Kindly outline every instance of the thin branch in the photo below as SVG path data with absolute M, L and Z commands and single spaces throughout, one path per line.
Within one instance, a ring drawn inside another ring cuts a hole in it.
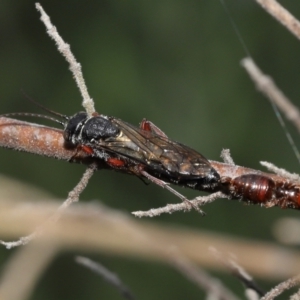
M 222 158 L 224 162 L 231 165 L 235 165 L 235 164 L 232 157 L 231 158 L 230 149 L 222 149 L 220 157 Z
M 300 252 L 296 250 L 286 249 L 275 244 L 232 237 L 220 234 L 189 228 L 172 227 L 156 223 L 137 220 L 119 211 L 110 209 L 96 202 L 92 204 L 80 203 L 71 206 L 63 212 L 63 217 L 54 226 L 50 226 L 42 238 L 33 242 L 41 242 L 47 239 L 62 249 L 68 249 L 74 251 L 91 251 L 95 253 L 105 253 L 125 257 L 132 257 L 165 263 L 170 257 L 169 249 L 172 245 L 176 245 L 184 257 L 191 261 L 204 267 L 219 270 L 225 268 L 208 253 L 208 248 L 212 245 L 224 253 L 234 252 L 239 254 L 239 263 L 252 274 L 261 278 L 280 279 L 292 276 L 300 270 Z M 36 204 L 34 209 L 30 209 L 22 204 L 17 204 L 10 201 L 0 201 L 0 236 L 9 239 L 14 239 L 19 236 L 24 235 L 33 230 L 36 224 L 40 224 L 50 216 L 57 208 L 57 202 Z M 275 260 L 277 263 L 268 263 Z
M 290 181 L 300 183 L 300 178 L 299 174 L 293 173 L 291 173 L 286 170 L 282 168 L 280 168 L 273 164 L 269 162 L 261 161 L 260 160 L 260 164 L 265 167 L 270 171 L 275 173 L 290 180 Z
M 276 297 L 283 293 L 285 291 L 295 286 L 300 284 L 300 275 L 298 275 L 285 281 L 279 284 L 275 287 L 263 297 L 262 296 L 261 300 L 272 300 Z
M 298 109 L 283 93 L 276 85 L 272 79 L 261 71 L 252 59 L 248 57 L 241 61 L 241 65 L 245 68 L 249 75 L 256 85 L 257 89 L 260 91 L 272 102 L 285 114 L 286 118 L 292 122 L 300 133 L 300 113 Z
M 79 89 L 81 93 L 83 100 L 82 104 L 85 109 L 90 116 L 95 112 L 94 103 L 92 99 L 90 98 L 83 76 L 80 63 L 77 62 L 75 57 L 71 51 L 69 44 L 65 43 L 57 31 L 56 27 L 52 25 L 51 21 L 49 17 L 45 12 L 40 4 L 36 2 L 36 8 L 40 13 L 42 22 L 46 25 L 48 35 L 55 41 L 58 50 L 65 58 L 70 65 L 70 69 L 73 75 Z
M 92 260 L 86 257 L 78 256 L 75 259 L 76 262 L 96 273 L 100 275 L 103 279 L 116 288 L 125 299 L 133 300 L 135 298 L 130 290 L 120 279 L 117 275 L 108 269 L 103 266 L 103 265 Z
M 78 148 L 72 148 L 66 147 L 63 135 L 63 131 L 58 129 L 13 119 L 0 116 L 0 147 L 2 147 L 34 154 L 59 159 L 69 162 L 91 165 L 92 163 L 96 163 L 99 168 L 107 168 L 107 166 L 100 160 L 89 156 L 83 151 L 78 150 Z
M 63 131 L 58 129 L 43 126 L 22 121 L 0 117 L 0 147 L 4 147 L 16 150 L 64 160 L 68 162 L 81 163 L 88 165 L 96 164 L 97 169 L 111 169 L 103 160 L 96 157 L 90 157 L 83 151 L 78 150 L 78 148 L 70 149 L 66 147 L 63 136 Z M 226 177 L 235 178 L 242 175 L 251 173 L 266 176 L 276 181 L 287 181 L 292 179 L 284 173 L 276 174 L 268 173 L 232 164 L 210 161 L 211 165 L 218 173 L 222 177 Z M 155 209 L 145 212 L 136 212 L 133 214 L 140 217 L 145 216 L 151 217 L 157 216 L 163 213 L 172 213 L 176 211 L 186 211 L 189 207 L 184 203 L 170 204 L 165 207 Z M 199 206 L 209 203 L 219 198 L 229 198 L 221 193 L 214 193 L 208 196 L 196 197 L 193 201 L 194 205 Z
M 290 297 L 290 300 L 300 300 L 300 290 L 298 290 L 295 294 Z
M 299 39 L 300 39 L 300 22 L 288 11 L 276 1 L 274 0 L 256 0 L 256 2 L 262 6 L 266 11 L 276 19 L 284 26 L 294 35 Z
M 81 194 L 83 192 L 87 185 L 90 179 L 94 173 L 97 168 L 96 169 L 96 165 L 90 165 L 85 171 L 82 177 L 78 183 L 68 195 L 68 197 L 62 204 L 59 208 L 59 212 L 58 213 L 65 209 L 73 203 L 78 202 Z
M 210 247 L 211 252 L 217 260 L 221 262 L 230 272 L 232 274 L 240 280 L 245 286 L 247 290 L 251 290 L 255 293 L 249 293 L 249 296 L 253 298 L 258 299 L 258 296 L 262 296 L 265 294 L 262 290 L 256 283 L 250 275 L 236 260 L 233 256 L 234 255 L 226 256 L 215 248 L 214 247 Z
M 69 194 L 68 197 L 61 205 L 53 215 L 49 218 L 32 233 L 24 237 L 22 237 L 15 241 L 8 242 L 0 241 L 0 244 L 4 245 L 7 249 L 11 249 L 11 248 L 27 244 L 34 239 L 41 236 L 49 225 L 57 222 L 60 217 L 63 210 L 64 210 L 73 203 L 78 201 L 80 195 L 86 187 L 89 180 L 93 174 L 95 170 L 95 166 L 90 166 L 92 167 L 87 168 L 84 174 L 79 182 Z
M 152 209 L 151 209 L 147 211 L 138 211 L 132 212 L 133 215 L 140 218 L 145 217 L 155 217 L 165 213 L 171 214 L 178 211 L 187 211 L 187 209 L 191 210 L 192 206 L 190 207 L 186 205 L 186 203 L 182 202 L 184 203 L 172 204 L 168 204 L 165 206 L 160 208 Z M 229 197 L 220 192 L 217 192 L 207 196 L 197 197 L 194 199 L 189 201 L 197 207 L 206 204 L 210 203 L 220 198 L 227 198 Z
M 171 265 L 179 271 L 183 275 L 189 280 L 194 283 L 200 288 L 207 292 L 207 299 L 230 300 L 238 300 L 237 296 L 235 295 L 229 290 L 218 280 L 212 277 L 203 270 L 197 267 L 184 257 L 177 251 L 171 251 Z

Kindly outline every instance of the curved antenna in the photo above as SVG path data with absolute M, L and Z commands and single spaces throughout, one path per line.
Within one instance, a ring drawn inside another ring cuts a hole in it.
M 48 112 L 52 114 L 60 117 L 66 120 L 70 120 L 69 119 L 67 116 L 54 111 L 48 108 L 47 108 L 41 104 L 32 99 L 29 95 L 28 96 L 22 88 L 21 90 L 22 94 L 30 101 L 37 106 L 43 109 L 43 110 Z M 42 117 L 44 118 L 47 116 Z M 38 116 L 38 114 L 35 115 Z M 39 115 L 42 116 L 44 115 Z M 49 118 L 50 120 L 50 117 Z
M 20 116 L 33 117 L 35 117 L 47 119 L 55 122 L 60 124 L 64 126 L 65 124 L 65 122 L 61 121 L 49 116 L 40 114 L 30 113 L 20 112 L 18 113 L 13 113 L 1 114 L 0 117 Z M 65 120 L 69 120 L 70 119 L 66 116 L 63 116 L 67 119 Z

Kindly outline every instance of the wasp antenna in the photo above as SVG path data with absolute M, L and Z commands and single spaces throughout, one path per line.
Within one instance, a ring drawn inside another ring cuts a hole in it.
M 21 112 L 19 113 L 12 113 L 4 114 L 0 115 L 0 117 L 6 117 L 17 116 L 34 117 L 47 119 L 55 122 L 60 124 L 64 126 L 65 124 L 65 122 L 58 120 L 52 117 L 46 115 L 30 113 Z M 67 120 L 69 119 L 66 116 Z
M 54 111 L 46 107 L 34 100 L 26 93 L 25 92 L 22 88 L 21 90 L 22 94 L 26 97 L 25 98 L 37 106 L 48 112 L 52 114 L 60 117 L 66 120 L 70 120 L 69 119 L 67 116 Z

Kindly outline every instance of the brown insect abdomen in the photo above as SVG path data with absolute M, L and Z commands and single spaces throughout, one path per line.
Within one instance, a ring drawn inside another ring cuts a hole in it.
M 275 185 L 274 181 L 266 176 L 255 174 L 245 174 L 247 175 L 242 175 L 235 178 L 231 181 L 230 194 L 235 197 L 240 198 L 246 199 L 254 203 L 264 203 L 270 201 L 274 197 Z

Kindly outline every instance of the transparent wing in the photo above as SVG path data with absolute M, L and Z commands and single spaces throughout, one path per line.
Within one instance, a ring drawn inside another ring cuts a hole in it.
M 136 127 L 119 119 L 111 119 L 112 123 L 120 129 L 121 134 L 117 137 L 112 137 L 98 143 L 100 147 L 112 152 L 138 161 L 145 165 L 150 169 L 166 173 L 170 175 L 178 176 L 186 178 L 200 178 L 204 177 L 210 172 L 212 168 L 209 162 L 204 156 L 192 149 L 182 144 L 173 141 L 167 138 L 156 134 L 150 131 L 146 131 Z

